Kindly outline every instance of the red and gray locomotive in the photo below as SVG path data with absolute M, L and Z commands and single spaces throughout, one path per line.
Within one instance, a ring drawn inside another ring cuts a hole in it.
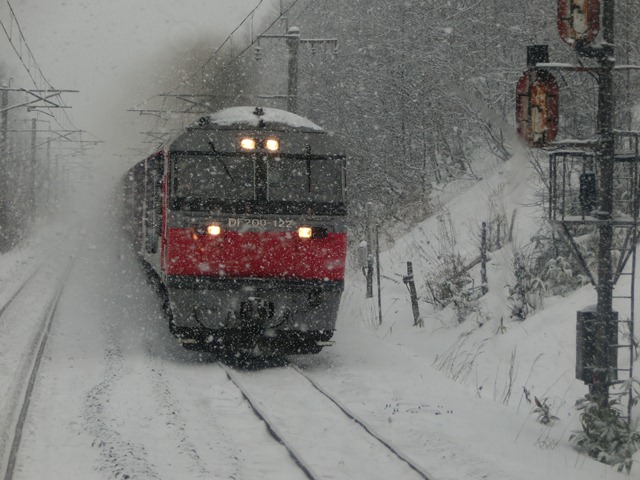
M 334 331 L 344 280 L 346 249 L 345 159 L 331 134 L 305 118 L 277 109 L 253 107 L 233 107 L 201 118 L 158 151 L 130 169 L 124 179 L 124 194 L 126 227 L 141 258 L 160 282 L 171 331 L 187 349 L 202 350 L 245 351 L 266 354 L 316 353 L 329 344 Z

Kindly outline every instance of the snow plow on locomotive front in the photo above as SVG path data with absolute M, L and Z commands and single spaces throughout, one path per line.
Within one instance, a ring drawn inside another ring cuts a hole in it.
M 278 354 L 316 353 L 329 343 L 334 331 L 343 286 L 346 252 L 345 160 L 329 133 L 302 117 L 276 109 L 244 107 L 221 110 L 189 127 L 161 150 L 132 168 L 125 180 L 129 226 L 141 257 L 161 283 L 170 319 L 170 329 L 186 349 L 215 350 Z

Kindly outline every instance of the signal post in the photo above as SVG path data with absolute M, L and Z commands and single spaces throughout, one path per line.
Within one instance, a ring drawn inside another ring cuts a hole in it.
M 640 205 L 640 176 L 638 171 L 640 132 L 615 132 L 614 127 L 614 102 L 613 79 L 615 66 L 614 29 L 614 0 L 558 0 L 558 30 L 563 41 L 572 46 L 580 57 L 597 60 L 598 67 L 549 64 L 546 46 L 530 47 L 528 53 L 528 69 L 519 80 L 517 88 L 516 119 L 519 135 L 532 147 L 551 147 L 549 217 L 560 228 L 597 291 L 597 306 L 578 312 L 576 377 L 588 385 L 592 400 L 603 406 L 609 405 L 609 387 L 618 382 L 618 373 L 624 371 L 633 374 L 633 348 L 635 252 L 638 234 L 638 213 Z M 558 87 L 550 71 L 554 69 L 593 73 L 598 77 L 597 139 L 554 142 L 558 126 Z M 573 227 L 592 224 L 598 231 L 597 258 L 597 271 L 593 274 L 572 235 Z M 631 291 L 629 295 L 613 297 L 614 284 L 620 278 L 628 258 L 632 258 Z M 629 320 L 619 321 L 613 306 L 614 297 L 630 300 L 631 316 Z M 630 348 L 630 368 L 618 368 L 617 353 L 619 348 Z M 618 340 L 619 324 L 627 324 L 630 339 L 621 345 Z M 625 240 L 621 245 L 614 244 L 615 231 L 623 232 Z M 614 184 L 624 186 L 624 199 L 616 196 Z M 618 258 L 614 267 L 612 251 L 617 251 Z

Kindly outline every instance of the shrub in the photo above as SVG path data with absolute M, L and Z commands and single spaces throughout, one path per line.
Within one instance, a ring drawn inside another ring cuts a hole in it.
M 579 400 L 576 405 L 581 412 L 580 418 L 582 430 L 573 433 L 570 438 L 572 445 L 578 450 L 603 463 L 615 466 L 618 471 L 626 470 L 629 474 L 633 463 L 632 457 L 640 447 L 640 432 L 632 429 L 627 421 L 620 412 L 618 399 L 609 400 L 604 406 L 594 400 L 588 395 L 583 399 Z
M 537 421 L 544 425 L 550 425 L 554 423 L 559 418 L 551 413 L 551 408 L 548 403 L 548 398 L 543 398 L 541 402 L 536 396 L 534 399 L 536 406 L 532 412 L 537 414 Z
M 588 279 L 583 275 L 574 275 L 574 270 L 571 264 L 567 258 L 560 256 L 548 260 L 545 265 L 542 274 L 542 278 L 545 284 L 546 292 L 552 295 L 565 295 L 587 283 Z
M 545 293 L 545 285 L 543 280 L 536 274 L 534 258 L 523 251 L 515 251 L 513 261 L 513 272 L 515 281 L 513 285 L 509 285 L 509 295 L 508 299 L 510 304 L 512 317 L 523 320 L 527 317 L 529 313 L 542 305 L 542 301 Z

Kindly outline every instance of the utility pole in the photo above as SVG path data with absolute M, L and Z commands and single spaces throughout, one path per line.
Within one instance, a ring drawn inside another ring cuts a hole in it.
M 19 241 L 21 226 L 14 216 L 15 207 L 10 204 L 10 196 L 12 188 L 7 177 L 13 166 L 9 164 L 9 133 L 14 132 L 31 133 L 31 153 L 26 165 L 18 165 L 28 173 L 28 183 L 20 185 L 28 192 L 25 204 L 28 220 L 27 224 L 34 221 L 37 206 L 36 199 L 38 190 L 37 169 L 37 150 L 36 135 L 38 131 L 36 127 L 37 118 L 31 118 L 31 129 L 17 130 L 9 129 L 8 122 L 8 114 L 10 110 L 26 107 L 28 111 L 50 110 L 61 108 L 72 108 L 61 103 L 61 93 L 77 93 L 77 90 L 37 89 L 14 88 L 4 85 L 0 89 L 0 188 L 0 253 L 7 251 Z M 48 133 L 54 133 L 59 136 L 61 140 L 74 141 L 69 136 L 80 131 L 74 130 L 63 130 L 55 131 L 49 130 Z M 10 92 L 27 96 L 26 100 L 10 105 Z M 50 139 L 47 144 L 54 140 Z
M 7 131 L 7 111 L 25 106 L 30 111 L 42 108 L 52 117 L 51 109 L 62 108 L 71 108 L 62 103 L 61 92 L 78 92 L 74 90 L 58 90 L 54 89 L 44 75 L 32 53 L 20 27 L 19 22 L 11 5 L 7 2 L 8 8 L 2 8 L 3 29 L 9 43 L 13 48 L 35 88 L 31 89 L 22 88 L 14 89 L 4 85 L 0 87 L 2 100 L 2 107 L 0 111 L 0 136 L 0 198 L 0 253 L 14 246 L 19 235 L 16 231 L 16 225 L 12 225 L 10 219 L 12 214 L 8 199 L 9 181 L 7 177 L 9 151 L 7 147 L 8 140 Z M 19 92 L 27 96 L 26 100 L 19 104 L 9 105 L 9 91 Z M 32 172 L 35 173 L 35 125 L 32 134 Z M 16 28 L 4 29 L 4 25 L 18 26 Z M 32 198 L 35 198 L 35 183 L 34 185 Z M 41 90 L 40 86 L 50 87 Z
M 0 253 L 7 251 L 10 247 L 10 240 L 7 225 L 7 179 L 6 175 L 7 169 L 8 137 L 8 90 L 3 87 L 1 95 L 0 133 Z
M 258 98 L 268 100 L 279 100 L 286 99 L 286 110 L 297 114 L 298 107 L 299 61 L 299 53 L 301 44 L 309 44 L 312 56 L 318 51 L 318 45 L 323 53 L 330 51 L 333 55 L 337 54 L 338 42 L 336 38 L 317 38 L 313 39 L 301 38 L 299 27 L 287 27 L 286 34 L 264 34 L 256 37 L 255 60 L 260 61 L 263 56 L 260 40 L 268 39 L 285 40 L 287 47 L 287 88 L 286 93 L 264 95 L 250 94 L 242 94 L 229 96 L 224 95 L 180 93 L 159 95 L 159 97 L 175 99 L 185 103 L 187 107 L 182 107 L 171 109 L 171 113 L 187 113 L 191 114 L 212 112 L 208 101 L 214 98 L 228 98 L 236 100 L 242 97 L 247 97 L 251 99 Z M 144 115 L 154 115 L 162 118 L 167 111 L 163 108 L 132 108 L 127 111 L 137 112 Z M 152 137 L 156 137 L 156 133 L 148 133 Z M 286 17 L 282 17 L 286 22 Z
M 41 186 L 44 186 L 44 193 L 41 198 L 41 205 L 43 201 L 45 208 L 43 209 L 47 214 L 51 203 L 51 137 L 46 144 L 46 154 L 45 167 L 44 178 L 42 182 L 41 181 Z
M 34 224 L 36 216 L 36 192 L 37 188 L 36 184 L 37 158 L 37 147 L 36 143 L 37 131 L 37 118 L 31 118 L 31 152 L 27 178 L 31 179 L 28 186 L 29 192 L 27 202 L 27 215 L 28 213 L 31 227 Z
M 255 51 L 255 59 L 259 61 L 262 57 L 262 50 L 259 43 L 261 39 L 269 38 L 272 39 L 285 39 L 288 47 L 287 90 L 287 110 L 296 114 L 298 107 L 297 99 L 298 97 L 298 61 L 300 44 L 305 43 L 310 45 L 312 53 L 315 53 L 316 47 L 318 45 L 331 48 L 333 53 L 337 53 L 337 38 L 315 39 L 309 39 L 301 38 L 300 29 L 297 27 L 289 27 L 286 34 L 282 35 L 260 35 L 257 40 L 258 42 Z
M 298 71 L 298 55 L 300 43 L 300 33 L 298 27 L 292 27 L 288 29 L 286 42 L 289 50 L 288 57 L 288 72 L 287 107 L 288 111 L 296 113 L 297 109 Z
M 596 288 L 597 296 L 597 320 L 594 333 L 595 343 L 595 367 L 593 373 L 593 382 L 589 388 L 594 401 L 604 407 L 608 405 L 609 387 L 614 377 L 611 362 L 611 331 L 617 328 L 612 306 L 613 298 L 613 278 L 612 255 L 613 231 L 613 199 L 615 150 L 613 122 L 614 116 L 613 79 L 613 70 L 615 65 L 614 48 L 614 0 L 603 0 L 602 23 L 602 31 L 604 42 L 597 55 L 601 67 L 599 77 L 598 114 L 599 147 L 596 153 L 600 166 L 600 190 L 599 209 L 595 215 L 601 222 L 598 227 L 599 236 L 598 245 L 598 280 Z M 585 53 L 589 55 L 589 49 Z

